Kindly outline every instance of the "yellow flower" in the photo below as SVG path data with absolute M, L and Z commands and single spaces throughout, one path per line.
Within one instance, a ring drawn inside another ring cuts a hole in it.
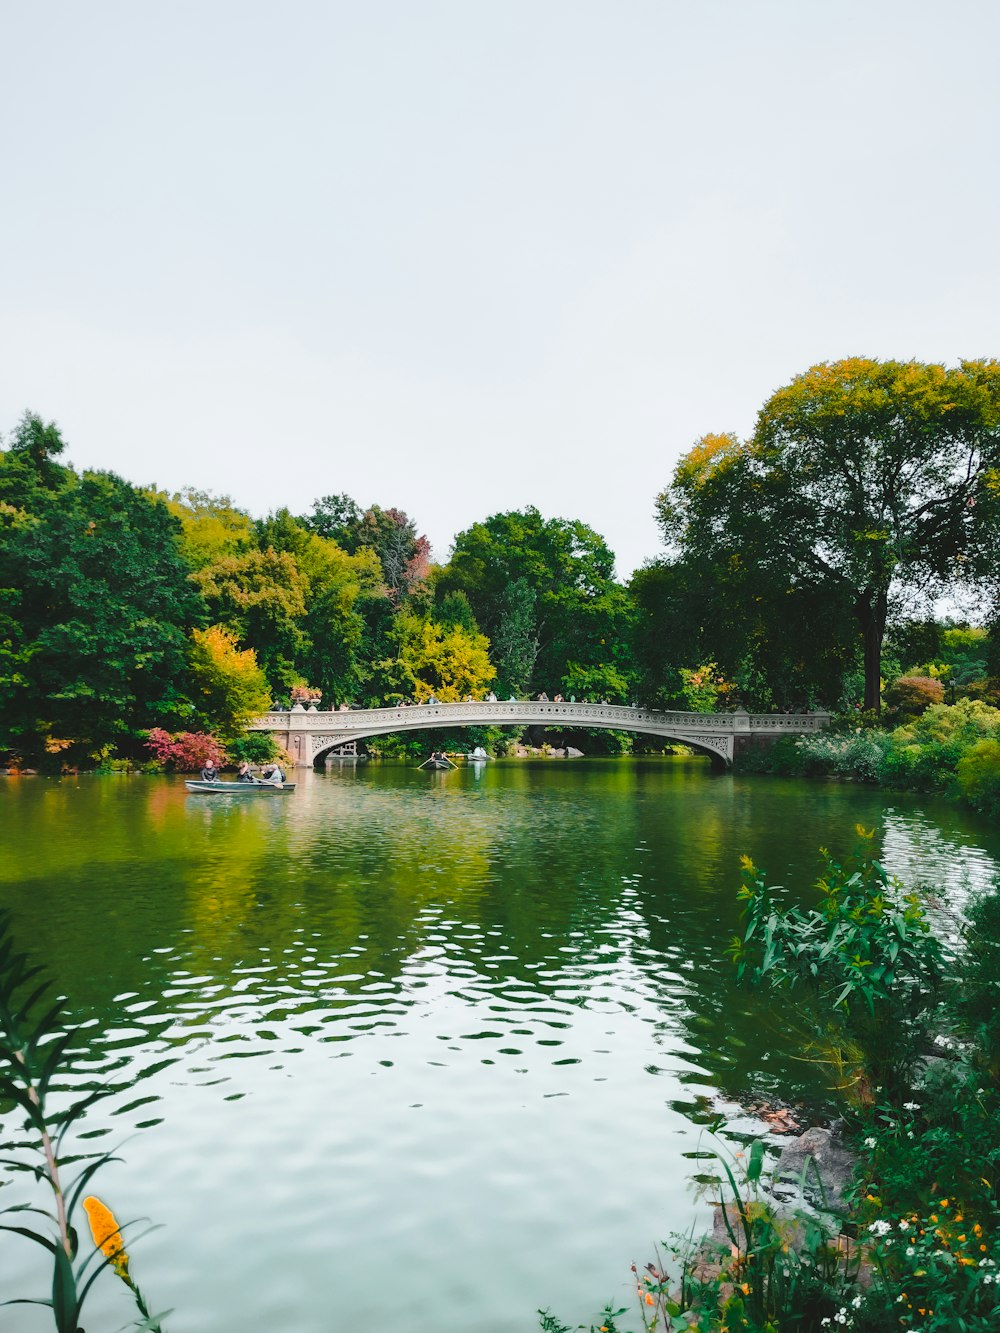
M 117 1221 L 111 1210 L 94 1196 L 89 1196 L 83 1200 L 83 1206 L 88 1218 L 94 1245 L 100 1249 L 111 1263 L 116 1273 L 124 1279 L 128 1280 L 128 1258 Z

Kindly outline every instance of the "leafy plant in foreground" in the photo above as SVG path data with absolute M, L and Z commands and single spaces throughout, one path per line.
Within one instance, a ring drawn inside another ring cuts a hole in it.
M 51 1197 L 48 1208 L 21 1203 L 2 1210 L 1 1230 L 18 1234 L 41 1245 L 52 1257 L 52 1291 L 49 1299 L 21 1298 L 6 1303 L 51 1306 L 57 1333 L 84 1333 L 79 1323 L 84 1302 L 103 1269 L 112 1266 L 129 1285 L 142 1318 L 134 1327 L 160 1333 L 160 1316 L 152 1316 L 129 1273 L 121 1232 L 111 1212 L 95 1198 L 83 1199 L 89 1184 L 113 1154 L 69 1154 L 67 1144 L 69 1133 L 93 1105 L 118 1090 L 109 1084 L 84 1089 L 78 1094 L 58 1082 L 77 1032 L 61 1018 L 61 1000 L 39 1011 L 51 983 L 39 981 L 40 967 L 29 965 L 25 956 L 15 951 L 8 915 L 0 915 L 0 1104 L 11 1104 L 24 1115 L 23 1128 L 30 1138 L 7 1146 L 22 1155 L 0 1158 L 6 1167 L 33 1175 L 37 1183 L 47 1187 Z M 81 1201 L 89 1213 L 96 1249 L 81 1261 L 74 1216 Z M 48 1232 L 21 1223 L 21 1218 L 46 1218 L 52 1225 Z M 84 1163 L 71 1181 L 64 1177 L 64 1167 Z
M 941 951 L 917 894 L 905 892 L 871 853 L 872 834 L 858 826 L 859 850 L 843 865 L 824 851 L 825 867 L 817 885 L 822 896 L 818 905 L 804 909 L 783 904 L 749 857 L 742 858 L 743 935 L 735 937 L 730 948 L 741 982 L 799 994 L 800 1018 L 813 1028 L 817 1050 L 825 1047 L 829 1059 L 845 1071 L 846 1083 L 863 1102 L 871 1099 L 873 1088 L 882 1087 L 888 1100 L 898 1105 L 909 1093 L 917 1060 L 927 1042 L 928 1025 L 941 981 Z

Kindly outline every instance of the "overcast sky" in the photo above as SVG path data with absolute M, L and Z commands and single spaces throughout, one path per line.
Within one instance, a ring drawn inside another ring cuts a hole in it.
M 27 407 L 59 422 L 76 466 L 114 469 L 135 482 L 223 491 L 257 515 L 284 504 L 299 513 L 331 491 L 409 511 L 443 560 L 456 531 L 496 511 L 535 504 L 546 514 L 586 520 L 610 541 L 623 576 L 660 549 L 652 508 L 678 457 L 707 431 L 748 432 L 767 394 L 813 363 L 849 355 L 940 360 L 999 355 L 998 0 L 687 0 L 487 0 L 64 2 L 0 0 L 0 430 L 8 431 Z

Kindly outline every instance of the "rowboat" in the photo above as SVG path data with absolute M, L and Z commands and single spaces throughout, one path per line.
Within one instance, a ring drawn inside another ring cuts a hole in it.
M 208 781 L 202 780 L 185 780 L 185 786 L 189 792 L 202 794 L 223 793 L 240 796 L 254 794 L 282 794 L 295 791 L 296 783 L 286 782 L 280 785 L 263 782 L 243 782 L 223 780 Z

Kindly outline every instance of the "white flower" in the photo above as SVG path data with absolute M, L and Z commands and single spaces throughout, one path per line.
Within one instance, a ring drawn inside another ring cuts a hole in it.
M 906 1220 L 904 1219 L 899 1221 L 899 1227 L 901 1231 L 905 1231 L 909 1230 L 911 1224 Z
M 893 1245 L 894 1241 L 891 1237 L 885 1241 L 885 1247 L 887 1248 Z
M 909 1246 L 906 1250 L 906 1257 L 912 1257 L 915 1253 L 915 1247 Z
M 908 1139 L 914 1139 L 915 1137 L 914 1132 L 910 1129 L 907 1133 Z
M 903 1104 L 903 1109 L 915 1111 L 920 1109 L 920 1105 L 914 1102 L 908 1102 Z
M 855 1309 L 860 1309 L 862 1304 L 862 1298 L 860 1294 L 855 1296 L 851 1303 L 852 1307 Z
M 875 1147 L 877 1141 L 875 1137 L 870 1136 L 865 1138 L 864 1142 L 864 1146 L 871 1149 Z
M 886 1220 L 880 1219 L 875 1221 L 868 1226 L 868 1231 L 878 1236 L 886 1236 L 892 1229 L 892 1223 Z

